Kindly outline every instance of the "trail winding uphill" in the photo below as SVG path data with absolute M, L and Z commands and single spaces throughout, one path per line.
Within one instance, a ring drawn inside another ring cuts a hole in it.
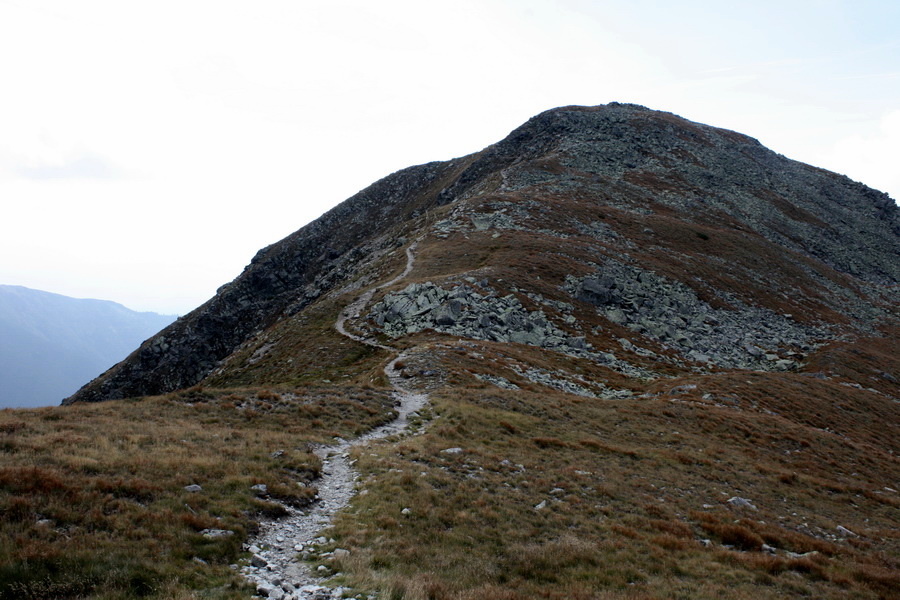
M 410 416 L 423 408 L 428 402 L 427 394 L 413 391 L 404 386 L 397 364 L 407 355 L 371 339 L 361 337 L 347 331 L 345 325 L 347 320 L 358 317 L 380 286 L 368 290 L 342 311 L 335 324 L 336 331 L 352 340 L 388 351 L 396 355 L 383 370 L 393 390 L 398 416 L 392 421 L 352 440 L 337 439 L 336 444 L 318 447 L 313 451 L 322 461 L 321 477 L 317 482 L 318 500 L 310 510 L 299 510 L 286 505 L 288 516 L 277 519 L 261 519 L 259 534 L 248 541 L 247 548 L 252 554 L 251 564 L 243 568 L 244 576 L 256 586 L 259 596 L 281 600 L 313 600 L 342 597 L 343 590 L 339 588 L 333 590 L 321 585 L 324 579 L 316 576 L 298 556 L 310 547 L 327 542 L 319 533 L 329 525 L 337 512 L 347 506 L 356 492 L 355 487 L 358 475 L 349 456 L 351 447 L 404 432 L 407 428 Z M 417 242 L 413 242 L 406 250 L 407 264 L 402 273 L 382 286 L 388 286 L 401 281 L 411 272 L 415 261 L 414 252 Z

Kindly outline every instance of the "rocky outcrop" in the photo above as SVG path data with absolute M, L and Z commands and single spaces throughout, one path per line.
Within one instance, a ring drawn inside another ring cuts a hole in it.
M 703 301 L 686 285 L 668 280 L 653 272 L 610 259 L 595 274 L 579 278 L 569 276 L 565 289 L 577 299 L 595 306 L 602 316 L 678 351 L 689 360 L 729 368 L 764 370 L 789 370 L 799 366 L 799 360 L 817 344 L 834 337 L 827 328 L 806 326 L 770 310 L 749 305 L 736 298 L 722 294 L 730 308 L 715 308 Z
M 736 298 L 727 298 L 731 308 L 714 308 L 702 300 L 686 285 L 668 280 L 650 271 L 609 260 L 598 273 L 580 278 L 569 276 L 564 289 L 576 300 L 593 305 L 601 316 L 679 352 L 688 360 L 721 367 L 771 371 L 796 369 L 805 355 L 818 344 L 835 337 L 827 328 L 803 325 L 773 311 L 748 305 Z M 651 376 L 649 372 L 622 361 L 613 353 L 596 350 L 583 335 L 574 335 L 555 323 L 541 310 L 528 310 L 514 294 L 500 296 L 484 282 L 470 278 L 469 283 L 460 283 L 447 290 L 431 282 L 409 284 L 405 289 L 387 294 L 383 300 L 372 307 L 368 319 L 392 338 L 428 330 L 479 340 L 518 343 L 591 359 L 628 375 Z M 575 323 L 572 304 L 556 302 L 552 305 L 563 314 L 569 325 Z M 536 300 L 546 303 L 545 299 L 535 295 Z
M 638 377 L 653 377 L 652 373 L 621 360 L 612 353 L 595 350 L 582 336 L 569 333 L 549 319 L 542 309 L 528 310 L 514 294 L 499 296 L 487 284 L 470 278 L 469 283 L 461 283 L 448 290 L 430 282 L 411 284 L 401 291 L 390 293 L 370 310 L 369 319 L 392 338 L 427 330 L 480 340 L 526 344 L 552 351 L 590 359 L 628 375 Z
M 589 348 L 583 336 L 571 336 L 549 321 L 542 310 L 527 311 L 513 294 L 499 297 L 489 289 L 479 293 L 471 285 L 459 284 L 448 291 L 430 282 L 419 284 L 411 284 L 402 291 L 390 294 L 372 308 L 371 316 L 374 322 L 382 327 L 389 336 L 396 337 L 427 329 L 492 341 L 522 343 L 562 351 L 581 350 Z

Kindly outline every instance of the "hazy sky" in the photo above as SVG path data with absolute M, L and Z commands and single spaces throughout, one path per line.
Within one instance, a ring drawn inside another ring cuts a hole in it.
M 900 198 L 900 1 L 643 1 L 639 0 L 273 1 L 243 2 L 192 0 L 141 2 L 0 0 L 0 281 L 75 296 L 116 300 L 134 309 L 183 314 L 210 298 L 219 286 L 237 276 L 258 249 L 280 239 L 379 178 L 406 166 L 468 154 L 499 140 L 534 114 L 559 105 L 632 102 L 747 134 L 788 157 L 840 172 Z

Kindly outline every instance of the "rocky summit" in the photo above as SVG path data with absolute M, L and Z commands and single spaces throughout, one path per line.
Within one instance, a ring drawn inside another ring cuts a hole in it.
M 894 324 L 897 282 L 900 278 L 900 216 L 891 197 L 842 176 L 787 159 L 746 136 L 633 105 L 613 104 L 599 107 L 565 107 L 542 113 L 483 151 L 459 159 L 409 168 L 384 178 L 285 239 L 260 251 L 241 276 L 221 288 L 214 298 L 144 344 L 127 359 L 65 401 L 69 403 L 158 394 L 190 386 L 241 367 L 238 353 L 249 346 L 274 348 L 269 338 L 313 303 L 353 292 L 389 267 L 393 250 L 420 238 L 421 266 L 404 288 L 390 292 L 356 321 L 361 329 L 395 338 L 422 331 L 527 345 L 580 356 L 627 373 L 707 369 L 788 370 L 798 368 L 812 351 L 831 342 L 867 335 Z M 303 373 L 302 359 L 284 369 L 285 382 Z
M 411 167 L 380 180 L 290 236 L 260 251 L 239 277 L 62 403 L 73 406 L 125 398 L 212 407 L 248 421 L 268 411 L 286 411 L 332 439 L 313 448 L 318 471 L 301 479 L 305 497 L 241 530 L 245 563 L 232 566 L 264 597 L 475 598 L 837 597 L 886 598 L 900 590 L 900 463 L 900 382 L 898 296 L 900 277 L 900 212 L 891 197 L 850 179 L 779 155 L 749 136 L 634 105 L 616 103 L 595 107 L 565 106 L 537 115 L 492 146 L 462 158 Z M 319 417 L 322 394 L 347 415 L 334 422 Z M 394 408 L 353 400 L 354 396 L 393 399 Z

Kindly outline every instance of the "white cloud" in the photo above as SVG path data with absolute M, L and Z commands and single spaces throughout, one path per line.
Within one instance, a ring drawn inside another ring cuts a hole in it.
M 122 171 L 108 159 L 88 152 L 83 152 L 66 158 L 61 162 L 43 162 L 36 164 L 23 165 L 16 169 L 16 173 L 27 179 L 38 180 L 69 179 L 115 179 L 122 176 Z
M 821 153 L 818 164 L 831 170 L 844 174 L 869 186 L 886 192 L 896 201 L 900 201 L 900 108 L 884 114 L 874 131 L 868 133 L 850 135 L 839 140 Z
M 280 239 L 377 179 L 409 165 L 463 155 L 493 143 L 534 114 L 559 105 L 634 102 L 751 135 L 780 153 L 846 173 L 871 185 L 896 190 L 896 133 L 878 132 L 873 122 L 900 93 L 896 78 L 864 77 L 850 85 L 837 77 L 898 72 L 896 52 L 869 52 L 856 62 L 860 39 L 835 35 L 853 29 L 834 14 L 841 0 L 813 14 L 794 8 L 790 22 L 784 21 L 782 3 L 759 1 L 752 11 L 685 1 L 672 9 L 655 3 L 572 0 L 460 0 L 452 5 L 409 0 L 305 2 L 275 0 L 259 3 L 195 0 L 152 2 L 33 0 L 0 4 L 0 153 L 0 282 L 119 301 L 133 308 L 184 312 L 208 298 L 216 288 L 238 274 L 257 249 Z M 784 23 L 760 48 L 758 34 L 769 23 Z M 879 35 L 868 35 L 874 48 L 891 48 Z M 832 44 L 840 69 L 828 62 Z M 822 149 L 835 147 L 832 157 L 822 159 Z M 861 161 L 871 168 L 854 175 Z

